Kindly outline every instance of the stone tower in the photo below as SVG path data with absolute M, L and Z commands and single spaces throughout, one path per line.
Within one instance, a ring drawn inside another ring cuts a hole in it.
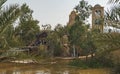
M 98 4 L 96 5 L 92 8 L 92 29 L 95 29 L 101 32 L 103 32 L 104 18 L 104 7 L 102 7 Z
M 76 11 L 73 10 L 70 14 L 69 17 L 69 21 L 67 25 L 70 26 L 74 24 L 75 22 L 76 15 Z

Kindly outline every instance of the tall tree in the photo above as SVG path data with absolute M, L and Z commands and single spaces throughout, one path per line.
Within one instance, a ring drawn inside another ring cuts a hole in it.
M 87 3 L 89 2 L 82 0 L 81 0 L 77 6 L 76 5 L 75 9 L 78 13 L 78 15 L 80 19 L 80 21 L 84 21 L 89 18 L 90 14 L 91 14 L 91 10 L 92 6 Z
M 2 48 L 5 48 L 9 46 L 8 42 L 7 41 L 8 36 L 5 34 L 11 34 L 13 33 L 9 33 L 12 32 L 13 28 L 13 25 L 12 24 L 16 21 L 20 14 L 20 10 L 18 5 L 17 4 L 6 6 L 6 7 L 2 5 L 8 0 L 0 0 L 0 34 L 1 44 L 3 45 L 0 45 L 4 47 Z M 11 31 L 8 31 L 9 30 Z M 10 36 L 11 38 L 11 35 Z
M 40 31 L 40 29 L 38 25 L 39 22 L 38 21 L 33 19 L 32 15 L 33 11 L 25 4 L 24 3 L 21 7 L 22 12 L 21 10 L 22 15 L 20 17 L 19 21 L 19 25 L 15 28 L 16 34 L 18 34 L 21 39 L 22 40 L 24 45 L 26 45 L 30 44 L 30 42 L 34 40 L 36 36 L 36 33 L 37 35 Z
M 75 52 L 82 47 L 79 46 L 81 46 L 84 40 L 85 40 L 86 30 L 85 26 L 83 26 L 82 22 L 79 22 L 79 21 L 75 23 L 74 24 L 70 29 L 69 32 L 69 40 L 72 47 L 72 51 L 71 51 L 74 57 L 76 55 L 74 54 L 78 52 Z

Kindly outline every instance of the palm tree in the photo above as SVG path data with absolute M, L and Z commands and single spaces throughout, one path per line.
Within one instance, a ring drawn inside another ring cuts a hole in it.
M 96 45 L 98 50 L 97 49 L 98 53 L 99 53 L 103 55 L 108 55 L 106 53 L 110 54 L 109 53 L 109 52 L 119 49 L 120 49 L 120 34 L 118 33 L 105 33 L 103 34 L 98 34 L 94 36 L 94 41 Z
M 118 0 L 109 0 L 108 3 L 118 3 L 120 1 Z
M 120 28 L 120 11 L 119 13 L 120 9 L 120 1 L 118 0 L 109 0 L 108 4 L 109 3 L 113 5 L 112 6 L 111 9 L 106 11 L 105 17 L 106 23 L 107 25 L 112 26 L 118 28 Z
M 0 38 L 2 41 L 3 39 L 5 44 L 2 45 L 4 45 L 8 44 L 6 39 L 8 38 L 4 35 L 6 35 L 6 31 L 10 30 L 7 28 L 11 28 L 9 27 L 13 25 L 12 24 L 16 21 L 20 14 L 20 10 L 18 5 L 16 4 L 4 7 L 3 8 L 3 4 L 8 0 L 1 0 L 0 3 Z M 5 47 L 6 47 L 6 46 L 5 45 Z
M 120 28 L 120 11 L 119 13 L 120 9 L 120 5 L 116 5 L 118 6 L 114 6 L 111 10 L 106 11 L 105 20 L 106 20 L 106 24 L 110 26 L 117 27 L 115 28 Z

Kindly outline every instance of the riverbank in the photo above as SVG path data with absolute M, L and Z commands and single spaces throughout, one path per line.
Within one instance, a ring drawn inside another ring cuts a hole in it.
M 57 64 L 58 65 L 52 64 L 45 65 L 37 64 L 20 64 L 16 63 L 18 64 L 12 63 L 0 63 L 0 74 L 110 74 L 110 69 L 105 68 L 95 69 L 81 69 L 76 67 L 72 67 L 67 65 Z
M 20 65 L 18 64 L 25 65 L 35 65 L 46 66 L 50 66 L 55 67 L 53 66 L 65 67 L 63 66 L 68 67 L 70 67 L 80 69 L 85 69 L 85 70 L 93 68 L 91 69 L 100 69 L 104 68 L 109 69 L 112 67 L 106 67 L 107 63 L 105 66 L 103 63 L 104 62 L 99 62 L 99 60 L 93 59 L 95 60 L 90 60 L 93 58 L 88 58 L 86 61 L 86 57 L 84 58 L 76 57 L 78 58 L 74 57 L 53 57 L 51 58 L 41 58 L 37 59 L 39 58 L 33 59 L 23 59 L 8 61 L 6 63 L 10 62 L 9 63 Z
M 16 63 L 21 63 L 25 64 L 30 63 L 39 63 L 43 62 L 46 63 L 44 62 L 48 63 L 48 62 L 52 64 L 63 61 L 66 62 L 68 62 L 77 58 L 78 59 L 85 59 L 87 57 L 85 56 L 81 56 L 79 57 L 61 57 L 47 58 L 39 58 L 35 59 L 37 58 L 33 59 L 18 59 L 20 60 L 13 58 L 12 59 L 10 58 L 2 57 L 2 61 Z M 89 59 L 91 56 L 88 56 Z M 11 59 L 11 60 L 10 61 L 10 59 Z

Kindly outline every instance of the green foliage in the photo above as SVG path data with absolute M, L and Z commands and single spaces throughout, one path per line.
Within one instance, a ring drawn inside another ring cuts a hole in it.
M 38 25 L 37 26 L 38 22 L 38 21 L 33 19 L 32 16 L 33 11 L 25 4 L 24 4 L 21 6 L 20 6 L 17 4 L 10 5 L 5 7 L 6 6 L 2 6 L 5 2 L 7 0 L 0 0 L 0 49 L 8 50 L 12 47 L 20 47 L 20 46 L 28 44 L 28 40 L 29 42 L 34 40 L 36 33 L 37 33 L 41 30 L 38 29 L 40 29 Z M 17 25 L 19 26 L 16 26 L 18 27 L 14 26 L 14 24 L 16 25 L 16 22 L 20 23 L 18 24 Z M 28 56 L 25 54 L 25 55 L 23 54 L 24 56 Z M 16 57 L 18 56 L 16 55 L 15 55 Z M 21 54 L 20 58 L 22 56 Z M 21 33 L 22 31 L 22 35 Z
M 82 20 L 82 22 L 86 20 L 88 17 L 89 19 L 90 13 L 91 15 L 91 10 L 92 6 L 87 4 L 89 3 L 88 2 L 83 0 L 81 0 L 77 6 L 75 8 L 76 11 L 78 12 L 80 21 Z
M 49 48 L 48 48 L 50 56 L 61 56 L 62 55 L 62 51 L 61 40 L 59 39 L 61 39 L 59 35 L 54 31 L 52 32 L 48 35 L 47 40 L 49 40 L 48 43 Z
M 2 7 L 2 6 L 7 0 L 0 0 L 0 11 Z
M 76 23 L 73 24 L 75 25 L 71 26 L 70 30 L 69 28 L 69 39 L 71 46 L 75 46 L 75 49 L 77 49 L 78 54 L 79 52 L 78 51 L 80 51 L 80 56 L 81 55 L 86 55 L 86 56 L 90 54 L 93 55 L 94 52 L 95 54 L 96 48 L 96 47 L 93 41 L 92 32 L 88 31 L 88 27 L 87 26 L 82 24 L 83 23 L 77 20 Z
M 96 58 L 100 60 L 99 61 L 104 63 L 104 65 L 107 65 L 111 67 L 112 65 L 115 74 L 119 74 L 120 73 L 119 70 L 120 72 L 119 63 L 119 58 L 116 57 L 120 56 L 115 53 L 116 55 L 115 56 L 112 54 L 109 53 L 116 51 L 118 54 L 120 47 L 120 34 L 118 33 L 105 33 L 103 34 L 101 33 L 99 34 L 94 35 L 95 45 L 96 43 L 97 49 L 96 54 Z M 113 56 L 115 57 L 112 57 Z M 118 59 L 115 59 L 116 58 Z
M 93 58 L 95 59 L 90 59 L 86 61 L 87 60 L 84 60 L 76 59 L 70 62 L 69 61 L 69 65 L 78 67 L 83 68 L 99 68 L 108 67 L 112 67 L 113 65 L 109 59 L 109 61 L 107 60 L 101 59 L 105 61 L 104 62 L 99 60 L 100 59 L 97 59 Z
M 69 31 L 69 40 L 71 44 L 78 45 L 79 46 L 82 42 L 84 39 L 86 29 L 85 28 L 82 24 L 81 22 L 77 22 L 72 26 L 71 27 Z
M 36 34 L 40 32 L 40 29 L 38 25 L 36 24 L 40 23 L 38 21 L 33 19 L 32 16 L 32 10 L 25 4 L 24 3 L 21 7 L 21 11 L 22 9 L 21 13 L 19 25 L 15 28 L 15 33 L 17 36 L 18 37 L 19 37 L 21 41 L 22 41 L 24 45 L 28 45 L 29 44 L 35 39 L 36 35 Z
M 113 74 L 120 74 L 120 63 L 119 63 L 114 66 Z
M 79 67 L 84 69 L 88 68 L 88 65 L 82 60 L 76 59 L 74 60 L 68 63 L 70 64 L 67 65 Z
M 55 56 L 62 56 L 62 51 L 63 53 L 62 48 L 60 45 L 61 44 L 56 43 L 55 45 L 55 49 L 52 50 L 54 51 L 53 54 Z
M 90 32 L 87 32 L 85 39 L 81 46 L 82 50 L 83 48 L 82 52 L 83 54 L 87 56 L 87 55 L 91 54 L 93 58 L 93 55 L 96 51 L 96 47 L 93 40 L 94 40 L 92 36 L 94 36 L 92 34 L 94 33 Z
M 108 55 L 110 52 L 116 50 L 120 48 L 120 34 L 118 33 L 110 33 L 104 34 L 106 33 L 102 34 L 103 33 L 99 34 L 98 34 L 94 36 L 94 41 L 97 47 L 97 51 L 96 54 L 102 56 Z
M 97 68 L 102 67 L 102 63 L 92 60 L 85 61 L 83 60 L 75 60 L 71 62 L 70 61 L 69 65 L 79 67 L 84 69 L 89 68 Z
M 56 33 L 60 38 L 64 36 L 62 35 L 65 35 L 65 31 L 63 30 L 65 30 L 63 26 L 60 24 L 58 24 L 55 28 L 54 30 Z
M 68 27 L 65 26 L 64 28 L 61 24 L 59 24 L 54 28 L 56 29 L 49 31 L 51 30 L 48 31 L 47 29 L 48 34 L 47 41 L 48 49 L 48 53 L 49 51 L 48 55 L 53 56 L 63 56 L 65 51 L 63 47 L 64 43 L 67 43 L 68 41 L 62 37 L 64 37 L 64 35 L 68 35 Z
M 117 6 L 111 7 L 113 8 L 107 11 L 106 12 L 105 17 L 106 23 L 105 21 L 106 25 L 118 28 L 120 28 L 119 25 L 120 27 L 120 11 L 119 13 L 120 9 L 120 5 L 115 5 Z
M 119 59 L 116 57 L 120 56 L 116 54 L 115 57 L 110 57 L 114 55 L 112 54 L 110 54 L 110 53 L 120 49 L 120 33 L 114 33 L 116 32 L 112 33 L 102 33 L 96 32 L 95 34 L 95 30 L 93 35 L 94 41 L 94 43 L 97 48 L 96 53 L 96 58 L 100 60 L 99 61 L 103 62 L 105 65 L 108 65 L 113 67 L 114 71 L 115 74 L 119 74 L 120 72 L 119 63 L 115 64 L 116 61 L 119 62 Z M 120 18 L 120 11 L 119 13 L 120 9 L 119 0 L 109 0 L 111 4 L 112 3 L 113 4 L 110 10 L 106 11 L 105 18 L 105 22 L 107 26 L 112 26 L 114 28 L 120 28 L 120 20 L 119 22 Z M 116 58 L 118 59 L 115 59 Z
M 82 24 L 82 22 L 77 21 L 73 24 L 74 25 L 70 27 L 69 30 L 69 40 L 71 47 L 71 51 L 73 52 L 70 52 L 74 55 L 72 56 L 78 56 L 79 53 L 77 52 L 80 50 L 81 46 L 85 39 L 86 31 L 85 25 L 84 27 Z M 75 54 L 78 53 L 77 55 Z
M 5 0 L 1 0 L 0 3 L 0 37 L 1 43 L 0 43 L 2 47 L 0 48 L 3 49 L 8 49 L 10 47 L 9 42 L 12 38 L 13 32 L 14 29 L 12 24 L 16 21 L 20 14 L 20 10 L 18 5 L 16 4 L 15 4 L 8 6 L 4 7 L 6 6 L 1 6 L 7 1 Z

